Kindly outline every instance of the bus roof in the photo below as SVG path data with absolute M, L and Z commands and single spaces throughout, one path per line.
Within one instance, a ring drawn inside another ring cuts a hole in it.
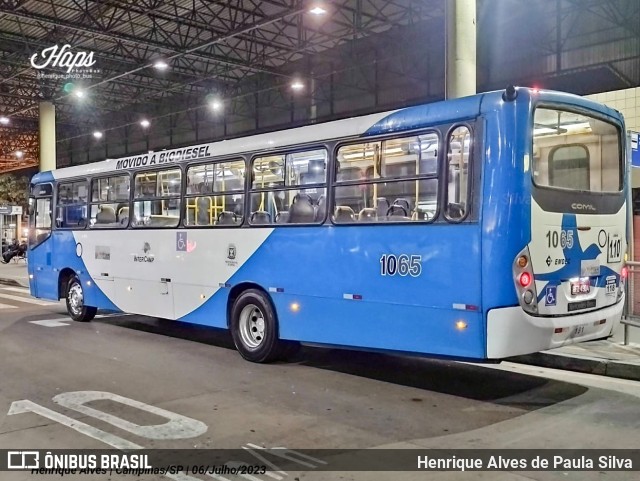
M 59 179 L 121 172 L 171 164 L 185 161 L 224 157 L 252 152 L 269 151 L 304 144 L 318 143 L 339 138 L 362 137 L 417 129 L 439 124 L 473 118 L 481 113 L 499 109 L 503 102 L 502 95 L 504 91 L 500 90 L 461 98 L 442 101 L 362 116 L 232 139 L 191 145 L 178 148 L 166 149 L 70 167 L 35 174 L 31 183 L 48 182 Z M 554 103 L 566 103 L 593 110 L 613 118 L 621 119 L 619 112 L 603 105 L 576 95 L 558 92 L 525 88 L 517 88 L 518 96 L 530 101 L 537 99 Z

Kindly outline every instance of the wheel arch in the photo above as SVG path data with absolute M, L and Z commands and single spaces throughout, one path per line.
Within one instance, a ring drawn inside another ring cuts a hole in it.
M 67 292 L 66 292 L 68 284 L 70 279 L 77 276 L 76 272 L 72 269 L 67 267 L 68 268 L 64 268 L 60 271 L 58 283 L 58 299 L 66 297 Z
M 264 294 L 265 297 L 271 305 L 276 318 L 277 330 L 276 334 L 278 334 L 279 328 L 279 320 L 277 310 L 272 298 L 268 291 L 255 282 L 246 282 L 242 282 L 233 286 L 230 291 L 227 299 L 226 320 L 226 325 L 229 330 L 231 323 L 231 316 L 233 305 L 238 297 L 244 292 L 248 290 L 257 290 Z

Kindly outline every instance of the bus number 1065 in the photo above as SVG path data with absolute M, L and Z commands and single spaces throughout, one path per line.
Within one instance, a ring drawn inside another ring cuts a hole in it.
M 380 259 L 381 276 L 392 276 L 396 275 L 405 276 L 410 275 L 414 277 L 420 276 L 422 269 L 420 255 L 410 255 L 402 254 L 397 256 L 392 254 L 384 254 Z

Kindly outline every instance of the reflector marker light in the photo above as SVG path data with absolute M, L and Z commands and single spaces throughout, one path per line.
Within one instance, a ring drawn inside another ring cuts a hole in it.
M 621 270 L 621 274 L 620 274 L 622 279 L 626 279 L 628 275 L 628 270 L 627 266 L 623 266 Z
M 350 300 L 362 300 L 362 295 L 358 294 L 343 294 L 343 299 Z
M 459 303 L 453 303 L 452 308 L 457 310 L 474 311 L 478 311 L 480 310 L 479 306 L 474 305 L 470 305 Z
M 228 283 L 219 283 L 219 287 L 222 288 L 227 288 L 232 286 Z
M 280 287 L 269 287 L 268 290 L 270 292 L 276 293 L 280 293 L 284 292 L 284 288 Z

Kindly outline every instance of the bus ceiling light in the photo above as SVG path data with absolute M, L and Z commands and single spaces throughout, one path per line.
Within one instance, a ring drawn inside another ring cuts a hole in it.
M 505 90 L 502 95 L 502 99 L 506 102 L 514 101 L 517 97 L 517 92 L 516 88 L 512 85 L 509 85 Z
M 93 137 L 96 139 L 101 139 L 103 137 L 103 133 L 99 131 L 94 131 L 93 133 Z
M 143 119 L 140 121 L 140 125 L 144 128 L 148 128 L 150 126 L 150 122 L 146 119 Z
M 304 88 L 304 84 L 299 80 L 294 80 L 291 84 L 291 86 L 292 90 L 297 91 L 299 91 L 303 89 Z

